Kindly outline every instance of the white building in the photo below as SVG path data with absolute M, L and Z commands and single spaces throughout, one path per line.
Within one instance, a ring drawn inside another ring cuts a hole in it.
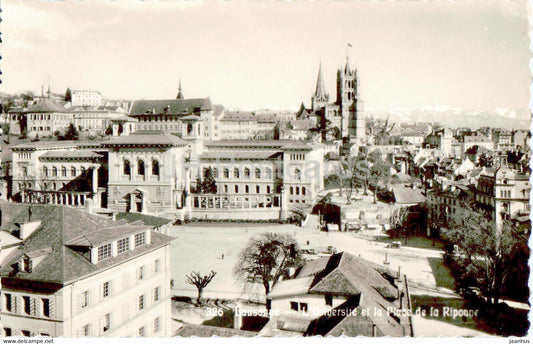
M 169 248 L 172 238 L 152 230 L 149 226 L 125 225 L 64 206 L 42 205 L 10 205 L 1 212 L 11 212 L 9 224 L 2 224 L 3 228 L 26 238 L 23 245 L 0 270 L 2 281 L 2 315 L 3 336 L 33 336 L 72 337 L 95 336 L 118 337 L 147 336 L 170 336 L 171 327 L 170 274 L 170 261 Z
M 104 100 L 102 96 L 99 91 L 81 90 L 73 90 L 71 93 L 71 102 L 72 106 L 84 106 L 97 107 L 103 104 Z

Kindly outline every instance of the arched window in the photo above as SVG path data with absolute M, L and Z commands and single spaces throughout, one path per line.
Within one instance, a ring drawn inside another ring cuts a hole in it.
M 266 177 L 267 179 L 271 179 L 272 177 L 272 170 L 269 168 L 267 168 L 266 171 Z
M 293 187 L 291 186 L 289 190 L 290 195 L 293 195 L 294 191 Z
M 43 168 L 43 175 L 46 177 L 48 177 L 48 169 L 45 165 Z
M 52 167 L 52 175 L 53 177 L 57 177 L 57 172 L 58 174 L 57 167 L 53 166 L 55 167 Z
M 306 188 L 304 187 L 302 187 L 302 195 L 306 195 Z
M 127 176 L 131 175 L 130 163 L 129 160 L 124 160 L 123 167 L 123 174 L 125 175 L 129 175 Z
M 267 185 L 266 190 L 269 195 L 270 191 L 271 190 L 269 185 Z
M 157 160 L 153 160 L 152 163 L 152 175 L 160 176 L 159 175 L 160 172 L 159 167 L 159 162 Z
M 219 175 L 218 174 L 218 170 L 217 168 L 213 168 L 212 170 L 213 174 L 213 177 L 218 179 Z
M 86 171 L 85 167 L 81 167 L 80 169 L 80 173 L 82 176 L 85 175 Z
M 224 178 L 229 178 L 229 170 L 228 168 L 224 168 L 223 173 Z
M 261 177 L 261 170 L 258 168 L 256 168 L 255 171 L 255 177 L 256 179 L 260 179 Z
M 244 171 L 244 177 L 246 178 L 250 178 L 250 170 L 249 168 L 245 168 Z
M 234 178 L 239 178 L 240 176 L 239 169 L 236 167 L 235 167 L 233 172 L 234 176 Z
M 189 123 L 188 125 L 187 123 L 187 135 L 191 135 L 193 131 L 193 125 Z
M 78 174 L 77 173 L 76 167 L 72 166 L 71 169 L 71 176 L 74 177 Z
M 67 175 L 67 171 L 66 167 L 63 166 L 61 169 L 61 175 L 62 177 L 66 177 Z
M 299 168 L 296 168 L 295 171 L 295 178 L 298 180 L 302 179 L 301 178 L 301 172 Z
M 138 160 L 138 167 L 137 174 L 139 175 L 143 175 L 144 177 L 145 173 L 145 168 L 144 161 L 142 160 Z
M 295 190 L 295 194 L 298 195 L 299 195 L 300 191 L 299 187 L 296 187 Z

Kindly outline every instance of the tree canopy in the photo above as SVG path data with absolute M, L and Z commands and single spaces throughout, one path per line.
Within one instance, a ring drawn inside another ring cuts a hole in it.
M 198 270 L 198 272 L 194 271 L 192 272 L 188 275 L 186 275 L 186 282 L 189 284 L 196 286 L 198 292 L 197 299 L 197 303 L 199 306 L 201 302 L 201 298 L 203 291 L 203 290 L 212 280 L 215 276 L 216 274 L 215 270 L 214 272 L 212 269 L 210 273 L 206 275 L 202 275 Z
M 301 266 L 303 262 L 299 253 L 296 240 L 294 237 L 288 234 L 272 233 L 265 233 L 257 237 L 251 238 L 249 243 L 239 254 L 234 270 L 234 275 L 241 281 L 245 283 L 261 283 L 263 286 L 267 295 L 275 284 L 279 281 L 281 277 L 289 277 L 289 269 Z

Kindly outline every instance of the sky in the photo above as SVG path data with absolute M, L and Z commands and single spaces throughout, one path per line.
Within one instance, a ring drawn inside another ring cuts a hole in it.
M 345 64 L 347 52 L 352 66 L 358 67 L 361 97 L 367 108 L 385 110 L 395 108 L 415 108 L 439 106 L 467 109 L 528 109 L 530 79 L 527 1 L 427 2 L 277 1 L 229 1 L 64 1 L 4 0 L 2 4 L 2 93 L 29 90 L 40 94 L 41 85 L 50 83 L 53 92 L 64 93 L 67 88 L 97 90 L 110 99 L 162 99 L 175 97 L 181 77 L 185 98 L 211 97 L 213 102 L 231 108 L 298 108 L 302 100 L 308 107 L 315 87 L 318 65 L 322 62 L 325 84 L 332 101 L 335 97 L 336 69 Z

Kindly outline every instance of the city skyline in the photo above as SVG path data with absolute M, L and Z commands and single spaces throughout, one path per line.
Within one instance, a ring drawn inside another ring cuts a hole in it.
M 334 101 L 336 69 L 345 63 L 348 42 L 353 46 L 349 51 L 351 65 L 358 67 L 361 97 L 368 109 L 383 110 L 442 106 L 472 110 L 502 108 L 523 110 L 528 108 L 530 76 L 526 2 L 457 3 L 427 3 L 422 6 L 406 3 L 238 3 L 44 3 L 31 1 L 23 3 L 5 3 L 3 14 L 3 92 L 15 92 L 28 89 L 40 94 L 41 85 L 50 83 L 54 92 L 63 93 L 66 88 L 99 90 L 105 97 L 125 99 L 174 98 L 181 78 L 185 98 L 211 97 L 213 102 L 231 108 L 257 108 L 294 109 L 302 102 L 309 106 L 321 61 L 327 92 Z M 527 119 L 530 113 L 523 111 L 517 114 Z M 93 22 L 87 18 L 100 18 Z

